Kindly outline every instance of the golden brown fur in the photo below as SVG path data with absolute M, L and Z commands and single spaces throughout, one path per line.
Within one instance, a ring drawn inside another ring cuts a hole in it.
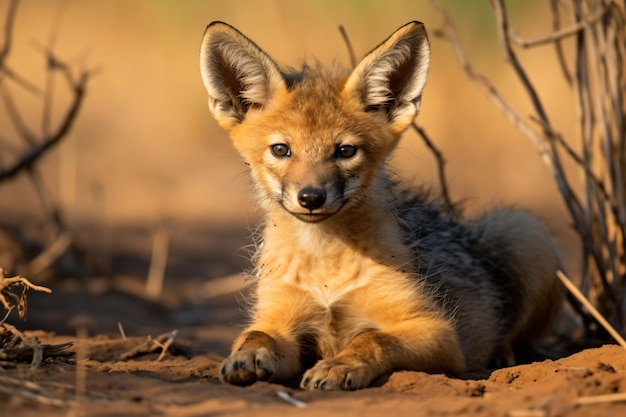
M 256 297 L 251 324 L 234 343 L 231 356 L 223 361 L 219 377 L 226 382 L 245 386 L 259 380 L 287 382 L 300 377 L 302 389 L 356 389 L 366 387 L 382 375 L 401 369 L 458 374 L 467 369 L 480 368 L 501 357 L 510 362 L 514 343 L 542 335 L 558 309 L 561 295 L 554 274 L 559 262 L 549 234 L 536 218 L 522 210 L 497 209 L 468 224 L 451 210 L 439 206 L 424 195 L 405 188 L 386 171 L 386 160 L 418 112 L 429 64 L 429 45 L 423 24 L 414 21 L 400 28 L 370 53 L 351 71 L 314 64 L 296 72 L 283 72 L 267 54 L 237 30 L 219 21 L 207 26 L 201 49 L 201 71 L 209 96 L 209 106 L 220 125 L 229 131 L 234 144 L 248 163 L 266 216 L 262 241 L 256 257 Z

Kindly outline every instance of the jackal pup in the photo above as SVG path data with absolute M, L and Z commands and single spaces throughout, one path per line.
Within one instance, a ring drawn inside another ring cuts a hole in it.
M 386 161 L 417 114 L 429 66 L 429 44 L 423 23 L 411 22 L 400 28 L 364 57 L 352 71 L 318 64 L 304 65 L 301 70 L 282 70 L 263 50 L 236 29 L 220 21 L 208 25 L 202 42 L 200 60 L 202 77 L 209 96 L 209 109 L 222 127 L 229 131 L 235 147 L 248 163 L 265 215 L 263 238 L 256 256 L 256 297 L 251 324 L 235 342 L 230 356 L 221 364 L 220 379 L 231 384 L 246 385 L 262 380 L 286 383 L 300 377 L 302 389 L 360 389 L 392 371 L 407 369 L 456 375 L 465 370 L 485 367 L 494 360 L 512 360 L 512 347 L 517 343 L 541 337 L 559 308 L 561 295 L 555 273 L 560 263 L 549 233 L 535 217 L 523 211 L 508 208 L 491 211 L 469 224 L 419 192 L 402 186 L 387 170 Z

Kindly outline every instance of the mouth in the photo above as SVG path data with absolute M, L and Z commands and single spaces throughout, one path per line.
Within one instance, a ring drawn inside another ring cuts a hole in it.
M 327 219 L 337 212 L 323 213 L 310 213 L 294 212 L 290 211 L 288 212 L 301 221 L 308 223 L 318 223 L 323 221 Z

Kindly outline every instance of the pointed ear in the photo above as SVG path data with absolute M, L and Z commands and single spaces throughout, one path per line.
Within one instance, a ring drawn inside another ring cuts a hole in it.
M 286 85 L 279 68 L 270 57 L 253 42 L 233 27 L 222 22 L 214 22 L 207 26 L 203 38 L 200 53 L 200 66 L 202 78 L 209 96 L 209 109 L 222 127 L 229 129 L 242 122 L 245 118 L 249 111 L 269 108 L 277 92 L 286 89 Z
M 422 23 L 414 21 L 402 26 L 381 44 L 364 57 L 348 78 L 343 93 L 357 98 L 365 111 L 379 112 L 384 113 L 394 132 L 400 133 L 408 128 L 416 116 L 421 100 L 421 96 L 427 77 L 430 59 L 430 48 L 425 28 Z

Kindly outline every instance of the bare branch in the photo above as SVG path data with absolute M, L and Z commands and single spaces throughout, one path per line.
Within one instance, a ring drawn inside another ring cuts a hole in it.
M 535 88 L 529 78 L 519 61 L 511 46 L 510 33 L 511 33 L 504 3 L 504 0 L 491 0 L 496 13 L 497 25 L 499 32 L 500 42 L 507 60 L 512 66 L 527 92 L 538 115 L 545 125 L 550 125 L 549 119 L 547 114 Z
M 483 75 L 475 71 L 461 43 L 454 25 L 446 11 L 442 8 L 440 8 L 444 21 L 443 35 L 450 41 L 456 53 L 462 67 L 469 78 L 475 82 L 477 86 L 481 88 L 488 98 L 502 111 L 506 118 L 516 126 L 521 131 L 530 138 L 538 150 L 544 162 L 554 171 L 554 167 L 551 159 L 549 150 L 547 145 L 544 141 L 514 110 L 504 99 L 493 84 Z M 541 124 L 544 125 L 545 121 L 541 119 Z
M 491 82 L 472 68 L 449 17 L 442 11 L 445 21 L 444 32 L 454 47 L 465 72 L 486 94 L 512 123 L 532 140 L 545 163 L 550 169 L 581 241 L 583 254 L 581 287 L 585 293 L 593 293 L 596 302 L 612 321 L 623 328 L 626 323 L 626 132 L 624 91 L 626 91 L 626 76 L 623 68 L 626 61 L 626 5 L 613 0 L 565 1 L 551 0 L 553 34 L 531 41 L 521 41 L 510 28 L 503 0 L 491 0 L 496 14 L 499 40 L 507 60 L 530 100 L 535 114 L 523 119 L 501 96 Z M 563 75 L 573 88 L 576 95 L 576 114 L 578 123 L 581 151 L 577 152 L 552 125 L 545 106 L 513 49 L 513 42 L 525 47 L 553 43 Z M 571 187 L 562 164 L 560 154 L 563 150 L 579 166 L 584 188 L 580 199 Z M 565 59 L 562 40 L 574 36 L 574 76 L 570 75 Z M 571 25 L 561 29 L 561 17 L 559 7 L 565 3 L 571 14 Z M 538 124 L 538 129 L 529 125 L 528 120 Z
M 509 35 L 514 42 L 521 47 L 528 48 L 546 44 L 559 42 L 563 39 L 572 36 L 585 29 L 585 25 L 583 22 L 579 22 L 568 27 L 556 30 L 550 34 L 542 37 L 530 40 L 525 40 L 521 38 L 514 32 L 510 30 Z M 592 24 L 598 21 L 604 17 L 606 13 L 606 9 L 602 7 L 598 11 L 588 18 L 588 23 Z M 558 14 L 554 13 L 555 9 L 553 8 L 553 16 L 558 18 Z M 554 0 L 550 3 L 554 5 Z
M 87 83 L 91 74 L 88 72 L 84 72 L 76 83 L 72 82 L 72 87 L 74 94 L 73 100 L 65 116 L 61 122 L 57 130 L 27 152 L 12 166 L 0 172 L 0 182 L 14 177 L 22 170 L 31 168 L 43 155 L 61 141 L 69 131 L 75 121 L 84 99 Z

